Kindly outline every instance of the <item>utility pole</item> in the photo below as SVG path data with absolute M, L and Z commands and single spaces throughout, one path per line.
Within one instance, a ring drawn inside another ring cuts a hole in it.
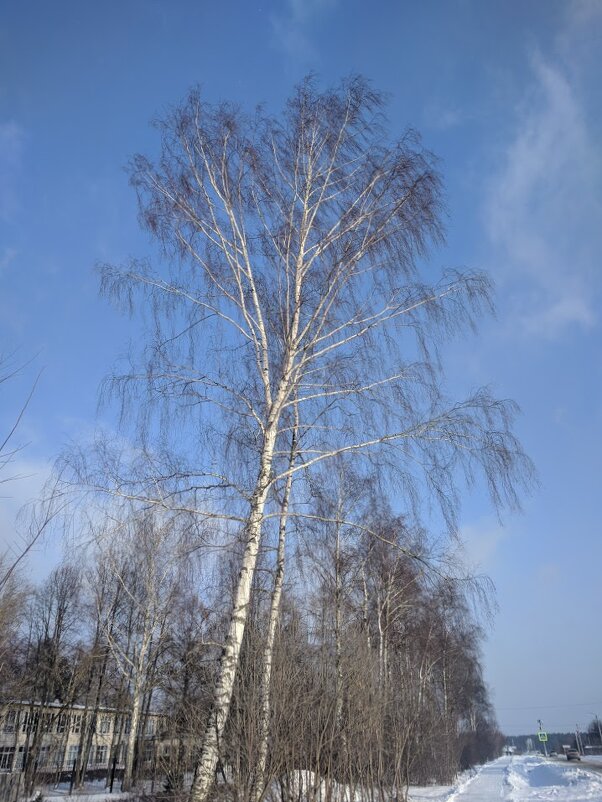
M 576 738 L 577 748 L 581 755 L 583 755 L 584 754 L 583 743 L 579 729 L 579 725 L 577 723 L 576 725 L 576 733 L 575 731 Z

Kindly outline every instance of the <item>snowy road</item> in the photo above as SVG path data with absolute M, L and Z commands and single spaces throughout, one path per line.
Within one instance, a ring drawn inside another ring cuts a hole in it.
M 448 802 L 496 802 L 500 800 L 507 802 L 592 802 L 602 802 L 602 778 L 590 772 L 568 764 L 561 764 L 536 757 L 505 757 L 483 767 L 475 777 L 448 798 Z
M 427 800 L 434 802 L 602 802 L 602 778 L 599 774 L 573 765 L 547 760 L 540 757 L 524 756 L 520 757 L 504 757 L 481 768 L 477 774 L 451 791 L 447 791 L 440 796 L 432 795 L 422 795 L 419 788 L 414 795 L 410 790 L 410 800 L 420 801 Z
M 508 798 L 505 794 L 507 790 L 507 777 L 512 758 L 505 757 L 483 766 L 475 777 L 448 798 L 449 802 L 487 802 L 495 800 Z

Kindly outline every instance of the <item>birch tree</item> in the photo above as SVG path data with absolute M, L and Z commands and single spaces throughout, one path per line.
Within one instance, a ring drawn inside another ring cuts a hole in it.
M 178 541 L 177 526 L 173 520 L 166 520 L 157 515 L 138 513 L 118 525 L 98 556 L 112 576 L 112 598 L 105 600 L 105 614 L 101 620 L 104 638 L 128 687 L 129 711 L 123 783 L 123 790 L 130 790 L 135 782 L 136 754 L 139 740 L 145 724 L 145 702 L 153 692 L 153 673 L 158 653 L 165 645 L 168 620 L 177 591 L 179 562 L 172 557 Z M 121 617 L 117 627 L 114 619 L 117 609 Z
M 445 399 L 436 354 L 437 342 L 465 326 L 491 304 L 489 278 L 475 272 L 436 274 L 424 265 L 431 247 L 442 242 L 442 188 L 435 161 L 412 131 L 393 141 L 386 130 L 383 98 L 361 78 L 352 78 L 333 91 L 320 92 L 311 78 L 296 88 L 279 119 L 259 108 L 252 116 L 229 104 L 210 106 L 195 92 L 160 124 L 161 150 L 157 160 L 135 157 L 131 177 L 139 198 L 141 219 L 167 256 L 165 270 L 135 261 L 123 268 L 102 267 L 103 288 L 133 308 L 134 292 L 139 290 L 153 316 L 142 361 L 115 377 L 117 386 L 139 411 L 140 434 L 164 449 L 163 462 L 157 457 L 155 505 L 193 507 L 200 521 L 232 521 L 240 527 L 241 556 L 228 629 L 191 795 L 192 802 L 205 802 L 211 792 L 230 706 L 260 547 L 267 522 L 279 515 L 272 490 L 290 476 L 305 475 L 334 455 L 348 454 L 392 468 L 409 505 L 427 489 L 435 495 L 450 526 L 454 525 L 458 499 L 458 468 L 470 479 L 481 470 L 495 503 L 517 504 L 517 482 L 530 467 L 511 429 L 515 406 L 481 389 L 457 403 Z M 297 407 L 299 438 L 294 465 L 289 463 L 291 410 Z M 185 420 L 194 422 L 184 444 L 180 428 Z

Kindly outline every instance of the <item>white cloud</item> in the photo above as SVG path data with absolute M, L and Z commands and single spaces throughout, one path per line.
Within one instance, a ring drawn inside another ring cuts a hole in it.
M 0 220 L 9 221 L 13 216 L 18 206 L 17 180 L 22 157 L 25 136 L 23 128 L 13 120 L 5 122 L 0 122 Z
M 310 29 L 313 22 L 321 15 L 331 10 L 336 4 L 337 0 L 287 0 L 284 4 L 284 11 L 278 14 L 271 15 L 270 20 L 275 44 L 292 58 L 303 60 L 312 60 L 316 58 L 316 53 L 312 43 Z
M 574 77 L 579 72 L 551 62 L 538 54 L 532 58 L 532 82 L 519 105 L 514 136 L 504 152 L 501 166 L 490 185 L 485 211 L 489 236 L 496 250 L 502 276 L 510 286 L 519 288 L 511 299 L 522 332 L 554 338 L 571 325 L 589 327 L 596 323 L 597 297 L 602 286 L 599 264 L 602 247 L 602 166 L 599 148 L 591 132 L 580 91 Z M 569 52 L 565 32 L 563 50 Z

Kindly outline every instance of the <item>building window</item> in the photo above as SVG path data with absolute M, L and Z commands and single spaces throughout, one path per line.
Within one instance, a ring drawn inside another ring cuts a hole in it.
M 4 733 L 14 733 L 15 731 L 17 714 L 15 710 L 9 710 L 6 715 L 4 719 L 3 729 Z
M 80 733 L 81 729 L 82 716 L 81 714 L 77 714 L 72 716 L 71 721 L 71 733 L 76 734 Z
M 38 721 L 39 717 L 39 713 L 37 711 L 32 713 L 28 712 L 24 712 L 22 718 L 22 722 L 21 731 L 24 733 L 28 733 L 35 732 L 37 729 Z
M 109 716 L 103 715 L 100 720 L 100 734 L 107 734 L 111 732 L 111 720 Z
M 41 746 L 39 750 L 38 757 L 38 767 L 41 768 L 47 767 L 49 764 L 50 750 L 50 746 Z
M 96 758 L 95 763 L 98 765 L 106 765 L 107 761 L 107 754 L 108 750 L 106 745 L 101 745 L 96 747 Z
M 60 713 L 57 718 L 57 723 L 56 732 L 61 734 L 65 732 L 69 725 L 69 716 L 65 713 Z
M 0 747 L 0 770 L 11 771 L 14 759 L 15 747 L 2 746 L 4 747 Z
M 72 767 L 73 763 L 76 761 L 79 754 L 79 745 L 71 745 L 68 747 L 67 758 L 67 764 L 69 768 Z
M 64 767 L 65 761 L 65 757 L 66 751 L 64 746 L 58 748 L 55 753 L 55 766 L 57 770 L 59 770 Z
M 25 747 L 20 746 L 16 756 L 16 760 L 14 768 L 16 770 L 23 770 L 25 763 L 26 751 Z
M 155 727 L 155 723 L 154 719 L 150 718 L 146 721 L 145 733 L 150 736 L 154 735 Z

